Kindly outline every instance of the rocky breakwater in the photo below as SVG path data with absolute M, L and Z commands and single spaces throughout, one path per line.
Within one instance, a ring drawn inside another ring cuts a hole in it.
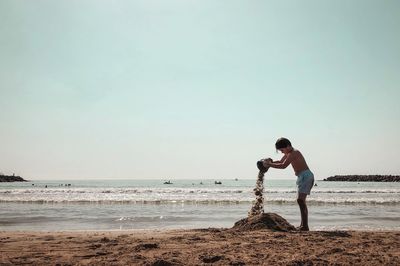
M 27 180 L 25 180 L 20 176 L 10 175 L 12 176 L 0 174 L 0 182 L 27 182 Z
M 400 176 L 396 175 L 334 175 L 323 180 L 326 181 L 341 181 L 360 182 L 400 182 Z

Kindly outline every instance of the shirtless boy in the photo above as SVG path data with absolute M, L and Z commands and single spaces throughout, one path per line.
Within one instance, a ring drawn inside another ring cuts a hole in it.
M 289 164 L 291 164 L 297 177 L 296 183 L 298 188 L 298 196 L 297 201 L 300 209 L 301 217 L 301 224 L 298 230 L 303 231 L 309 231 L 308 220 L 308 211 L 306 203 L 306 199 L 307 195 L 309 195 L 314 183 L 314 175 L 310 170 L 303 156 L 300 151 L 293 148 L 290 141 L 285 138 L 281 138 L 276 141 L 275 146 L 277 150 L 281 151 L 284 155 L 280 161 L 272 161 L 267 159 L 263 161 L 263 166 L 268 167 L 282 169 L 286 168 Z

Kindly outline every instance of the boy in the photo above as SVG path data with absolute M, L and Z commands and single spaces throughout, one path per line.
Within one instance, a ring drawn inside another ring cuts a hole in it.
M 296 183 L 298 188 L 298 195 L 297 202 L 298 202 L 301 214 L 301 225 L 297 228 L 301 231 L 309 231 L 308 220 L 308 211 L 306 203 L 306 199 L 307 195 L 309 195 L 314 183 L 314 175 L 309 169 L 305 160 L 301 152 L 293 148 L 290 141 L 285 138 L 281 138 L 276 141 L 275 146 L 277 150 L 281 151 L 284 155 L 280 161 L 263 160 L 264 167 L 269 167 L 282 169 L 286 168 L 290 164 L 291 164 L 297 177 Z

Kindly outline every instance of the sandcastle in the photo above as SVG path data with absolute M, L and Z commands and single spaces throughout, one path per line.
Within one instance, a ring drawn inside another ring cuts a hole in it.
M 264 213 L 264 196 L 263 198 L 264 186 L 263 181 L 265 173 L 270 169 L 263 166 L 263 161 L 258 161 L 257 164 L 259 171 L 254 192 L 256 198 L 249 212 L 248 213 L 248 217 L 238 221 L 234 224 L 233 229 L 240 230 L 249 230 L 268 229 L 278 231 L 289 231 L 296 230 L 295 227 L 288 222 L 282 217 L 277 214 L 273 213 Z

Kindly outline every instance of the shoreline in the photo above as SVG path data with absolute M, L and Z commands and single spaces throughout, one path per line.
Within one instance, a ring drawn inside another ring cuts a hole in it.
M 400 231 L 323 231 L 297 232 L 276 232 L 264 229 L 251 231 L 237 230 L 222 228 L 206 228 L 202 229 L 148 229 L 113 231 L 63 231 L 55 232 L 21 231 L 0 231 L 0 245 L 2 252 L 0 258 L 0 264 L 8 265 L 29 263 L 36 264 L 50 263 L 64 265 L 91 265 L 95 264 L 118 265 L 198 265 L 214 263 L 213 265 L 306 265 L 317 264 L 396 265 L 400 264 Z
M 206 230 L 223 230 L 221 231 L 234 230 L 233 228 L 219 227 L 189 228 L 162 228 L 156 229 L 152 228 L 148 229 L 140 229 L 142 228 L 134 229 L 102 229 L 96 230 L 94 229 L 70 230 L 8 230 L 0 229 L 0 235 L 3 234 L 56 234 L 54 235 L 61 234 L 59 235 L 66 234 L 121 234 L 160 233 L 169 233 L 177 231 L 183 232 L 187 231 Z M 362 228 L 364 229 L 315 229 L 315 231 L 311 227 L 309 232 L 348 232 L 371 233 L 391 233 L 396 234 L 400 233 L 400 229 L 378 229 L 374 228 L 368 229 Z M 297 232 L 298 231 L 294 231 L 290 233 Z M 260 230 L 265 230 L 263 229 L 257 229 Z

